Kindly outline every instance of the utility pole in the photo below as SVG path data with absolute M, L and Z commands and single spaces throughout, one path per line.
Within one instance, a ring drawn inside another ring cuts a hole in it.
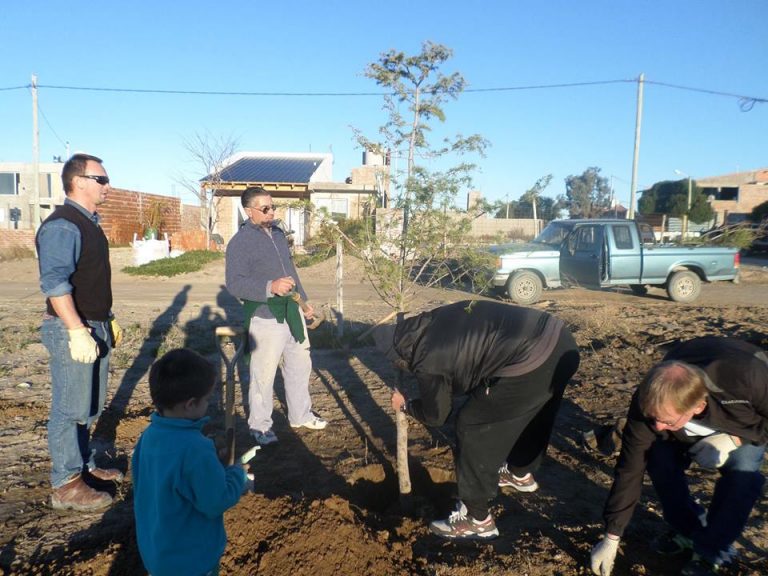
M 505 197 L 506 210 L 506 214 L 505 218 L 508 219 L 509 219 L 509 194 L 508 191 Z
M 675 169 L 675 173 L 683 176 L 687 178 L 687 198 L 686 211 L 682 219 L 682 223 L 681 240 L 684 241 L 687 236 L 689 224 L 689 214 L 691 209 L 692 199 L 692 179 L 690 175 L 678 169 Z
M 685 239 L 687 237 L 689 222 L 689 214 L 691 209 L 692 197 L 692 182 L 691 177 L 692 176 L 688 175 L 687 182 L 687 209 L 684 220 L 683 238 Z
M 40 177 L 39 154 L 39 143 L 38 110 L 37 77 L 34 73 L 31 78 L 32 103 L 33 125 L 33 194 L 32 198 L 33 220 L 33 230 L 37 232 L 40 222 Z
M 636 115 L 636 123 L 631 184 L 630 203 L 628 214 L 628 219 L 632 220 L 635 216 L 636 193 L 637 187 L 637 176 L 642 118 L 643 100 L 644 73 L 641 73 L 638 79 L 637 106 Z

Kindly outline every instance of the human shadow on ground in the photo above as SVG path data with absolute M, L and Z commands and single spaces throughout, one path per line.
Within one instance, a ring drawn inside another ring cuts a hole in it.
M 112 549 L 114 554 L 106 576 L 120 576 L 146 574 L 137 546 L 135 537 L 132 489 L 127 489 L 121 497 L 95 521 L 87 527 L 67 535 L 66 541 L 51 548 L 39 549 L 28 559 L 29 566 L 44 566 L 47 574 L 61 574 L 68 573 L 72 566 L 73 558 L 77 558 L 78 564 L 103 555 L 105 550 Z M 83 515 L 83 512 L 62 512 L 61 515 L 72 514 Z
M 116 438 L 116 431 L 120 420 L 124 415 L 136 387 L 140 380 L 145 376 L 155 359 L 158 351 L 166 336 L 175 323 L 182 310 L 186 305 L 191 285 L 187 284 L 174 297 L 170 305 L 152 322 L 147 335 L 128 369 L 125 372 L 121 381 L 110 402 L 104 409 L 93 432 L 92 437 L 109 446 L 113 446 Z
M 244 327 L 244 319 L 243 308 L 240 300 L 233 296 L 227 291 L 226 286 L 222 284 L 216 298 L 217 307 L 223 311 L 223 316 L 220 315 L 221 321 L 220 325 L 236 327 Z M 240 388 L 240 393 L 244 401 L 247 409 L 247 383 L 249 379 L 247 357 L 247 350 L 237 363 L 235 368 L 236 380 Z

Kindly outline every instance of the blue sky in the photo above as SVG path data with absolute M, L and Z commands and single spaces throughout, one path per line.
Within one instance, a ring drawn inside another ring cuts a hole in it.
M 416 54 L 425 40 L 445 44 L 455 51 L 444 72 L 459 71 L 474 89 L 635 79 L 644 72 L 646 80 L 637 189 L 676 177 L 677 168 L 696 178 L 768 166 L 768 103 L 756 103 L 750 112 L 741 111 L 738 99 L 659 86 L 659 82 L 768 99 L 767 0 L 535 0 L 343 2 L 217 0 L 102 2 L 38 0 L 2 0 L 0 7 L 0 161 L 32 161 L 32 107 L 29 89 L 3 90 L 28 85 L 34 72 L 42 86 L 241 92 L 376 92 L 381 90 L 362 75 L 366 65 L 390 48 Z M 238 139 L 242 151 L 334 152 L 334 179 L 342 182 L 363 156 L 353 139 L 351 124 L 373 137 L 385 118 L 380 97 L 218 96 L 168 95 L 39 88 L 41 161 L 66 153 L 65 145 L 101 156 L 115 186 L 168 195 L 184 192 L 177 180 L 202 176 L 182 144 L 197 132 Z M 629 82 L 585 87 L 467 93 L 446 105 L 447 121 L 437 134 L 479 133 L 492 142 L 485 159 L 480 159 L 474 185 L 489 199 L 517 198 L 546 173 L 554 176 L 546 195 L 564 194 L 564 178 L 596 165 L 613 181 L 617 197 L 626 205 L 629 201 L 638 85 Z

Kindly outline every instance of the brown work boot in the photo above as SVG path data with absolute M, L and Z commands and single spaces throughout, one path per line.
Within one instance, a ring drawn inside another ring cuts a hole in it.
M 120 470 L 112 468 L 108 469 L 95 468 L 90 470 L 89 469 L 89 473 L 96 478 L 103 481 L 109 482 L 120 483 L 123 481 L 124 477 L 123 473 Z
M 60 487 L 54 489 L 51 498 L 52 509 L 63 510 L 71 509 L 79 511 L 94 511 L 109 506 L 112 502 L 112 497 L 108 493 L 98 491 L 87 485 L 80 474 L 79 474 Z

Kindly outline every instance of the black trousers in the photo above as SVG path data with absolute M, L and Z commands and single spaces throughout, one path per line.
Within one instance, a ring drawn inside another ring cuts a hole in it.
M 488 501 L 498 493 L 498 469 L 506 460 L 511 471 L 519 477 L 538 469 L 548 446 L 557 413 L 567 384 L 579 366 L 579 353 L 576 343 L 567 328 L 563 328 L 557 344 L 549 358 L 540 367 L 524 375 L 499 379 L 489 387 L 481 386 L 474 390 L 458 414 L 456 467 L 459 496 L 475 519 L 484 519 L 488 514 Z

